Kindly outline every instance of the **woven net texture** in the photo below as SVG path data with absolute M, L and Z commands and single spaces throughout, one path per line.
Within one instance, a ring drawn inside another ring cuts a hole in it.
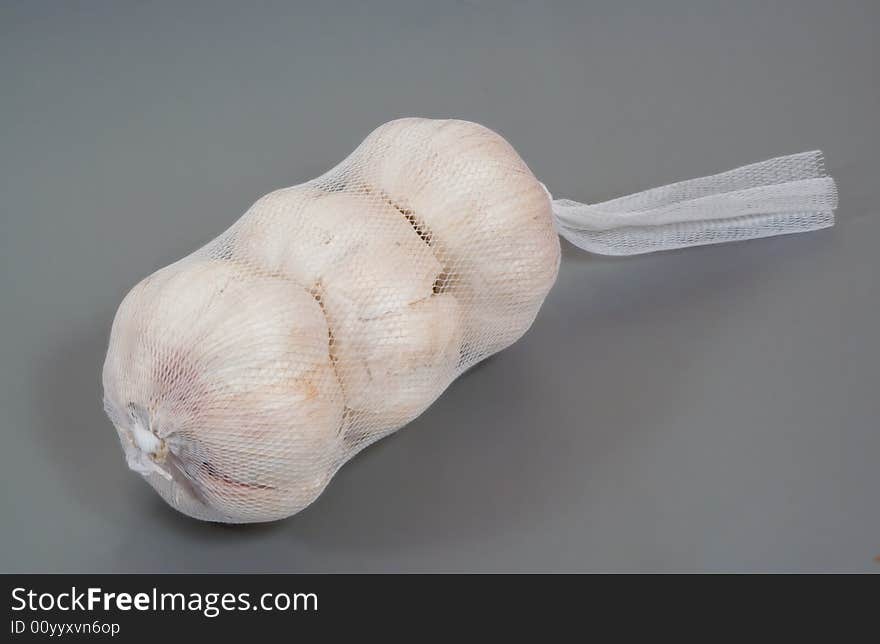
M 117 429 L 129 466 L 143 476 L 171 506 L 191 516 L 210 521 L 243 523 L 275 520 L 296 513 L 317 498 L 339 467 L 364 447 L 402 427 L 423 412 L 461 372 L 517 340 L 528 330 L 557 275 L 561 253 L 549 195 L 511 146 L 501 136 L 475 123 L 453 120 L 402 119 L 380 126 L 343 162 L 316 180 L 270 193 L 256 202 L 233 226 L 204 247 L 141 281 L 125 297 L 115 317 L 103 375 L 105 409 Z

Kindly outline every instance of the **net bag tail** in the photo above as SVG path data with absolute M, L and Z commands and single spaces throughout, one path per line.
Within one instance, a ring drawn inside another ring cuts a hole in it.
M 834 180 L 825 173 L 822 153 L 818 150 L 771 159 L 718 174 L 671 184 L 596 204 L 585 204 L 566 199 L 553 199 L 552 207 L 557 229 L 562 236 L 575 245 L 589 252 L 606 255 L 633 255 L 673 249 L 751 239 L 816 230 L 832 226 L 837 205 L 837 190 Z

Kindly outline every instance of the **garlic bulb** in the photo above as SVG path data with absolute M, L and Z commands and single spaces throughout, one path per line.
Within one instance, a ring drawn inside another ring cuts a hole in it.
M 284 516 L 303 508 L 319 494 L 335 470 L 343 409 L 340 387 L 329 359 L 329 330 L 319 305 L 309 293 L 294 283 L 251 275 L 230 262 L 193 257 L 165 268 L 137 285 L 124 300 L 115 318 L 104 374 L 105 404 L 116 425 L 131 467 L 145 474 L 175 507 L 194 515 L 215 520 L 258 521 Z
M 462 336 L 459 306 L 452 295 L 433 295 L 442 267 L 430 249 L 411 224 L 398 210 L 372 193 L 318 192 L 307 187 L 274 192 L 257 202 L 236 226 L 234 259 L 260 271 L 291 279 L 311 289 L 325 310 L 332 337 L 331 352 L 351 418 L 366 419 L 381 432 L 404 425 L 424 410 L 455 376 Z M 371 436 L 369 428 L 360 428 L 358 437 Z
M 518 339 L 529 328 L 557 275 L 560 257 L 559 241 L 552 221 L 549 194 L 503 137 L 482 126 L 465 121 L 410 118 L 389 122 L 373 132 L 353 156 L 362 167 L 364 186 L 381 194 L 407 215 L 427 238 L 444 265 L 448 291 L 457 295 L 465 310 L 467 343 L 477 359 L 502 349 Z

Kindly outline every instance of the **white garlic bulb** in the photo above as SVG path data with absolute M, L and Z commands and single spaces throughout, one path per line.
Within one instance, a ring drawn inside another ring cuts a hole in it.
M 104 374 L 105 404 L 119 431 L 130 465 L 145 474 L 175 507 L 194 515 L 215 520 L 258 521 L 284 516 L 303 508 L 317 496 L 335 471 L 343 409 L 340 387 L 329 359 L 329 330 L 319 305 L 307 291 L 292 282 L 254 276 L 230 262 L 193 257 L 161 270 L 136 286 L 124 300 L 115 318 Z
M 418 225 L 445 266 L 448 291 L 457 295 L 465 311 L 468 345 L 481 357 L 496 352 L 517 340 L 529 328 L 557 275 L 560 256 L 559 242 L 552 220 L 549 194 L 503 137 L 480 125 L 464 121 L 409 118 L 386 123 L 371 134 L 353 156 L 362 167 L 364 185 L 386 197 Z
M 257 270 L 292 279 L 311 289 L 325 310 L 332 338 L 331 352 L 351 417 L 362 421 L 369 415 L 370 423 L 382 432 L 401 427 L 424 410 L 456 375 L 462 336 L 460 312 L 454 296 L 433 294 L 443 269 L 427 244 L 401 212 L 374 194 L 317 192 L 307 187 L 273 192 L 256 203 L 236 226 L 234 259 Z M 365 428 L 357 433 L 367 437 L 371 432 Z

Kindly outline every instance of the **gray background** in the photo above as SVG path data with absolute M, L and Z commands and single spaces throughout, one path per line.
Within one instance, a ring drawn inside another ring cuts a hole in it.
M 880 443 L 877 371 L 880 361 L 880 219 L 877 210 L 880 3 L 865 2 L 375 2 L 235 3 L 5 2 L 0 9 L 0 174 L 2 225 L 0 372 L 0 571 L 880 571 Z M 313 177 L 338 162 L 377 124 L 401 115 L 454 116 L 482 122 L 506 135 L 555 195 L 595 201 L 783 154 L 822 147 L 841 190 L 838 227 L 818 233 L 623 259 L 589 257 L 566 244 L 560 278 L 532 330 L 518 344 L 463 377 L 421 418 L 347 464 L 315 505 L 296 517 L 271 525 L 231 528 L 198 523 L 172 512 L 126 467 L 114 431 L 101 410 L 100 369 L 114 309 L 133 283 L 221 232 L 262 193 Z

